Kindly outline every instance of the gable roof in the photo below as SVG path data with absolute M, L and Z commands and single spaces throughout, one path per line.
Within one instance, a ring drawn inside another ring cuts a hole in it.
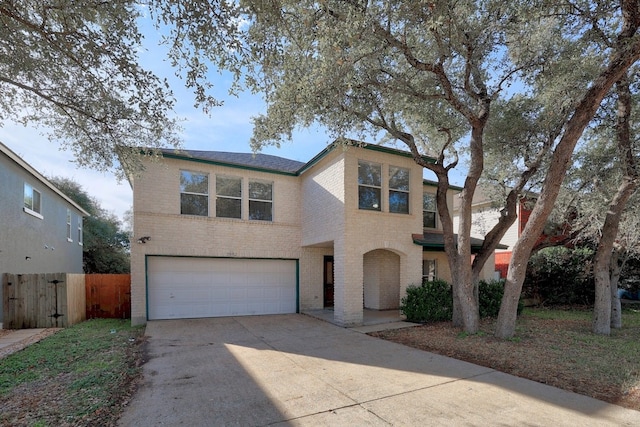
M 0 152 L 6 155 L 11 160 L 43 184 L 79 211 L 80 211 L 83 216 L 90 216 L 90 214 L 65 194 L 61 191 L 46 178 L 14 152 L 1 142 L 0 143 Z

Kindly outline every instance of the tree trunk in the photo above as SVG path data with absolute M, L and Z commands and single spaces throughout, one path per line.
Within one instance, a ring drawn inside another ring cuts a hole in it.
M 593 322 L 592 328 L 594 333 L 602 335 L 610 335 L 610 327 L 621 327 L 620 301 L 617 295 L 617 279 L 614 287 L 612 284 L 611 275 L 615 270 L 611 270 L 614 262 L 617 270 L 617 256 L 614 256 L 614 245 L 620 220 L 628 199 L 634 193 L 636 185 L 626 177 L 610 204 L 602 231 L 602 236 L 598 245 L 594 261 L 595 295 Z
M 622 327 L 622 317 L 621 304 L 618 292 L 618 285 L 620 276 L 619 253 L 618 248 L 614 245 L 610 263 L 610 272 L 611 306 L 611 328 L 618 329 Z
M 461 217 L 468 217 L 466 221 L 462 220 L 458 235 L 458 241 L 454 239 L 453 225 L 446 201 L 446 193 L 449 187 L 448 178 L 444 169 L 433 170 L 438 177 L 437 206 L 443 229 L 444 244 L 447 255 L 452 278 L 453 298 L 453 322 L 455 326 L 462 327 L 466 333 L 476 333 L 479 329 L 479 312 L 477 302 L 473 296 L 473 289 L 470 244 L 471 214 L 470 216 L 472 195 L 475 188 L 475 183 L 468 196 L 461 196 Z M 465 238 L 465 234 L 470 237 Z
M 612 292 L 609 273 L 609 262 L 610 254 L 606 254 L 599 244 L 594 263 L 595 295 L 593 319 L 592 329 L 594 333 L 602 335 L 609 335 L 611 323 L 611 306 L 612 308 L 611 292 Z
M 502 338 L 511 338 L 515 332 L 518 302 L 526 273 L 527 262 L 537 239 L 541 234 L 547 219 L 557 198 L 561 184 L 568 168 L 575 147 L 584 130 L 595 114 L 603 98 L 628 69 L 640 56 L 640 41 L 632 39 L 640 25 L 640 11 L 637 2 L 622 2 L 624 21 L 611 61 L 589 88 L 576 107 L 573 114 L 565 126 L 565 130 L 553 153 L 542 189 L 522 234 L 515 245 L 510 263 L 501 306 L 497 321 L 495 336 Z
M 454 309 L 453 316 L 454 325 L 461 326 L 466 333 L 475 334 L 479 329 L 479 314 L 478 301 L 475 295 L 471 259 L 471 208 L 473 195 L 482 172 L 484 163 L 482 145 L 483 131 L 486 119 L 472 126 L 470 145 L 471 158 L 469 172 L 465 181 L 464 188 L 460 194 L 459 223 L 457 241 L 454 237 L 453 222 L 446 201 L 446 193 L 449 187 L 448 177 L 446 169 L 438 165 L 429 166 L 431 170 L 435 172 L 438 178 L 437 203 L 438 212 L 442 223 L 445 251 L 447 255 L 452 277 L 452 283 L 454 299 L 453 304 Z
M 635 191 L 637 184 L 637 173 L 635 167 L 635 160 L 632 149 L 629 118 L 631 113 L 631 97 L 628 80 L 625 75 L 616 85 L 617 105 L 616 140 L 624 174 L 623 179 L 608 207 L 594 261 L 595 293 L 593 324 L 593 333 L 609 336 L 612 322 L 612 313 L 613 303 L 612 294 L 617 294 L 617 285 L 615 289 L 611 286 L 610 267 L 612 263 L 615 242 L 624 210 L 629 199 Z

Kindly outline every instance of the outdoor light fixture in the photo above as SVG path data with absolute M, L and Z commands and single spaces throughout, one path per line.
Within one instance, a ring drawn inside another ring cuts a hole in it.
M 150 236 L 142 236 L 144 237 L 140 237 L 137 241 L 137 243 L 141 244 L 145 244 L 146 242 L 150 240 Z

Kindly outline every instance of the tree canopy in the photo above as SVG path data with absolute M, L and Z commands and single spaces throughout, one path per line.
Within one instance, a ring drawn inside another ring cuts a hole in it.
M 148 16 L 163 33 L 171 64 L 194 92 L 196 104 L 206 109 L 218 104 L 210 95 L 209 66 L 231 71 L 235 78 L 231 91 L 244 87 L 264 96 L 267 112 L 254 120 L 253 149 L 290 139 L 295 127 L 320 124 L 345 142 L 357 138 L 367 141 L 399 143 L 411 151 L 416 162 L 435 173 L 438 179 L 437 206 L 454 285 L 454 320 L 470 332 L 478 331 L 477 279 L 480 269 L 515 218 L 517 201 L 524 188 L 534 180 L 541 190 L 526 227 L 513 252 L 496 334 L 505 338 L 515 333 L 515 317 L 528 257 L 551 212 L 576 145 L 610 89 L 640 57 L 640 7 L 636 1 L 570 0 L 560 2 L 548 0 L 371 1 L 363 0 L 264 0 L 172 2 L 153 0 L 143 6 L 134 2 L 67 1 L 18 3 L 0 0 L 0 24 L 7 35 L 0 60 L 1 119 L 41 120 L 87 164 L 110 168 L 117 153 L 125 164 L 135 161 L 121 147 L 177 145 L 177 122 L 170 117 L 174 98 L 165 83 L 138 65 L 136 54 L 142 43 L 141 19 Z M 471 199 L 485 170 L 486 154 L 492 150 L 507 165 L 499 177 L 507 189 L 503 214 L 470 266 Z M 464 155 L 467 172 L 460 198 L 460 223 L 455 242 L 451 215 L 445 202 L 450 173 Z M 424 161 L 423 153 L 437 158 L 435 164 Z M 14 113 L 13 104 L 23 108 Z
M 454 296 L 462 313 L 461 322 L 469 333 L 478 327 L 477 302 L 473 284 L 481 267 L 515 217 L 517 198 L 531 179 L 537 177 L 541 190 L 524 234 L 515 247 L 496 334 L 507 338 L 515 332 L 516 309 L 529 255 L 549 216 L 576 144 L 609 90 L 640 55 L 640 42 L 637 35 L 640 17 L 637 3 L 578 0 L 565 2 L 533 1 L 440 1 L 418 2 L 390 1 L 244 1 L 240 3 L 248 14 L 245 65 L 251 76 L 245 81 L 254 91 L 263 93 L 268 106 L 265 114 L 255 119 L 253 143 L 254 149 L 290 138 L 293 128 L 319 122 L 337 136 L 379 141 L 381 136 L 405 145 L 413 154 L 416 162 L 433 171 L 438 179 L 438 210 L 443 224 L 445 245 L 454 281 Z M 484 169 L 485 154 L 491 145 L 511 166 L 502 180 L 509 186 L 505 208 L 497 226 L 487 234 L 482 251 L 476 256 L 473 267 L 468 266 L 470 255 L 471 200 Z M 468 158 L 466 179 L 460 197 L 460 217 L 457 247 L 445 199 L 450 170 L 456 166 L 462 153 Z M 423 161 L 420 154 L 431 154 L 438 160 L 431 164 Z
M 234 30 L 237 25 L 233 4 L 206 1 L 172 2 L 153 0 L 141 3 L 136 1 L 66 0 L 0 0 L 0 127 L 9 120 L 31 126 L 44 126 L 50 139 L 60 143 L 63 148 L 72 151 L 78 164 L 101 170 L 118 170 L 119 162 L 132 169 L 138 166 L 139 147 L 180 147 L 179 119 L 174 112 L 175 98 L 167 82 L 139 64 L 139 51 L 144 48 L 144 32 L 166 26 L 166 43 L 170 45 L 169 58 L 177 73 L 194 92 L 196 106 L 206 109 L 218 104 L 208 91 L 206 54 L 233 47 L 233 42 L 224 29 Z M 207 46 L 207 53 L 202 52 L 202 46 Z M 209 31 L 199 31 L 206 26 Z M 192 42 L 183 43 L 187 37 Z

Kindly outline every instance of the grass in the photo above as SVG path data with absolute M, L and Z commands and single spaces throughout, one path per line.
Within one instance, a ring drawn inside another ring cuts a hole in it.
M 123 403 L 127 401 L 140 374 L 141 347 L 143 328 L 130 326 L 130 320 L 104 319 L 93 319 L 65 329 L 5 358 L 0 360 L 0 425 L 7 426 L 114 425 L 120 413 Z
M 588 310 L 528 309 L 518 318 L 517 333 L 513 339 L 503 340 L 492 337 L 496 320 L 490 319 L 482 321 L 481 333 L 473 335 L 461 333 L 448 322 L 435 323 L 417 327 L 377 333 L 373 335 L 407 345 L 464 360 L 501 371 L 593 397 L 640 411 L 640 310 L 624 309 L 623 314 L 623 328 L 612 331 L 610 336 L 595 335 L 591 331 L 592 312 Z

